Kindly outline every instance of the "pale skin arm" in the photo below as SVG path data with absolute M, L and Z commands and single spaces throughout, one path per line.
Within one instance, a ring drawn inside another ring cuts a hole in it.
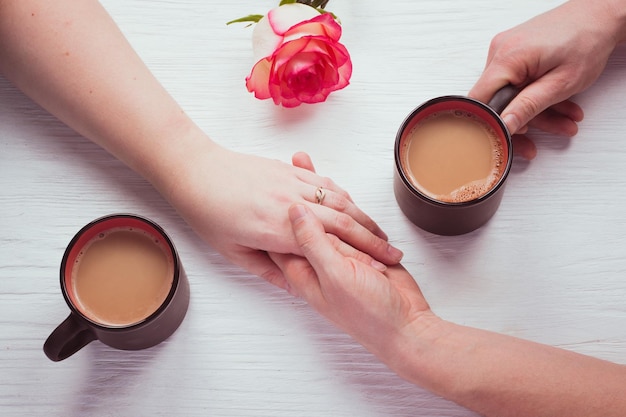
M 0 72 L 35 101 L 85 137 L 103 147 L 153 184 L 202 238 L 235 263 L 281 287 L 286 286 L 281 271 L 269 258 L 266 251 L 287 253 L 300 251 L 293 237 L 286 212 L 293 200 L 308 204 L 323 220 L 328 230 L 340 237 L 345 236 L 348 243 L 386 263 L 397 263 L 403 254 L 388 243 L 385 235 L 375 222 L 356 206 L 347 193 L 328 178 L 317 175 L 308 156 L 301 153 L 295 155 L 291 165 L 273 160 L 232 152 L 214 142 L 195 124 L 155 78 L 130 45 L 104 8 L 96 0 L 0 0 Z M 315 205 L 315 191 L 321 185 L 327 190 L 323 205 Z M 246 213 L 236 217 L 231 213 Z
M 469 93 L 471 97 L 487 102 L 499 88 L 510 83 L 523 89 L 501 114 L 511 133 L 523 132 L 526 126 L 532 126 L 548 132 L 568 136 L 575 135 L 584 116 L 581 107 L 569 100 L 576 94 L 585 90 L 599 77 L 615 47 L 626 40 L 626 0 L 571 0 L 558 7 L 497 35 L 491 42 L 484 71 Z
M 332 245 L 319 220 L 306 206 L 295 205 L 290 208 L 290 217 L 296 238 L 306 258 L 288 255 L 271 255 L 283 270 L 290 285 L 290 292 L 303 298 L 316 310 L 363 345 L 403 378 L 470 409 L 489 417 L 623 417 L 626 409 L 626 366 L 501 334 L 453 324 L 438 317 L 433 313 L 412 276 L 400 265 L 382 269 L 364 259 L 358 259 Z

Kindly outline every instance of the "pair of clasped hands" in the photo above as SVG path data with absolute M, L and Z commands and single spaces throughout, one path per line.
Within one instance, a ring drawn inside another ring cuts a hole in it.
M 291 164 L 234 152 L 215 143 L 186 115 L 139 58 L 103 7 L 96 1 L 0 0 L 0 72 L 39 104 L 87 138 L 96 142 L 149 181 L 177 210 L 199 236 L 234 263 L 307 301 L 313 308 L 356 339 L 402 377 L 433 392 L 487 416 L 623 416 L 626 409 L 626 371 L 623 366 L 562 350 L 447 322 L 433 313 L 413 277 L 400 264 L 402 253 L 388 242 L 385 234 L 333 180 L 317 175 L 308 155 L 296 153 Z M 523 135 L 529 126 L 560 135 L 573 136 L 583 116 L 581 108 L 568 99 L 595 82 L 615 47 L 625 39 L 626 0 L 573 0 L 493 38 L 484 71 L 468 95 L 486 103 L 499 88 L 511 83 L 522 90 L 501 115 L 515 138 L 515 152 L 528 159 L 535 157 L 535 144 Z

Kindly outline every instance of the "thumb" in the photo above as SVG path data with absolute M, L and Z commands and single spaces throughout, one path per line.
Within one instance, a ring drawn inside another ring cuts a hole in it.
M 509 104 L 502 113 L 502 118 L 512 134 L 516 133 L 523 127 L 527 125 L 536 117 L 541 113 L 548 108 L 569 98 L 570 94 L 561 88 L 562 84 L 555 80 L 554 81 L 549 74 L 523 88 L 520 92 Z
M 321 283 L 324 277 L 331 276 L 337 272 L 337 268 L 343 263 L 344 259 L 337 251 L 328 238 L 321 222 L 306 205 L 296 204 L 290 207 L 289 212 L 289 216 L 296 240 L 302 251 L 302 252 L 316 272 Z

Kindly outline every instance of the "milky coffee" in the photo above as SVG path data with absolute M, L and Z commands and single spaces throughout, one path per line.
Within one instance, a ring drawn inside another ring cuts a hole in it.
M 129 227 L 111 229 L 95 237 L 85 245 L 78 257 L 72 271 L 72 287 L 77 300 L 76 306 L 85 316 L 98 323 L 107 326 L 126 326 L 141 322 L 157 310 L 165 300 L 172 286 L 174 273 L 174 267 L 171 253 L 163 240 L 139 229 Z
M 467 202 L 478 198 L 489 192 L 497 183 L 503 174 L 505 167 L 503 145 L 499 137 L 491 126 L 471 113 L 459 110 L 448 110 L 437 112 L 423 119 L 409 132 L 404 141 L 403 164 L 410 181 L 424 194 L 438 201 L 453 203 Z

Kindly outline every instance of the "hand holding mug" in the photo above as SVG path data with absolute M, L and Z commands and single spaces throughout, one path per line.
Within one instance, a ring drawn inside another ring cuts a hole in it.
M 483 73 L 469 93 L 469 96 L 484 102 L 488 101 L 498 89 L 510 83 L 521 88 L 521 92 L 501 114 L 512 134 L 523 132 L 524 127 L 529 125 L 551 133 L 573 136 L 578 132 L 577 123 L 583 119 L 583 110 L 569 99 L 590 86 L 600 75 L 616 45 L 626 38 L 626 29 L 619 20 L 617 13 L 612 14 L 609 2 L 604 0 L 592 2 L 582 0 L 573 0 L 494 37 L 490 46 L 486 66 Z

